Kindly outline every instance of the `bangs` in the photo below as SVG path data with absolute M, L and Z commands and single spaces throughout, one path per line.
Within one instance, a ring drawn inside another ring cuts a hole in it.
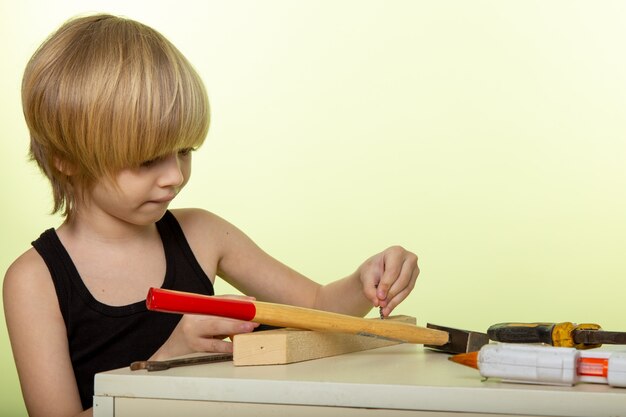
M 195 149 L 202 145 L 208 132 L 210 117 L 208 98 L 200 77 L 181 52 L 157 31 L 136 21 L 110 15 L 101 14 L 73 19 L 65 23 L 42 44 L 28 62 L 22 82 L 22 101 L 24 114 L 31 138 L 30 155 L 52 183 L 54 198 L 54 213 L 64 207 L 66 216 L 72 212 L 77 190 L 87 188 L 100 178 L 113 176 L 122 169 L 140 166 L 143 162 L 185 149 Z
M 48 134 L 63 152 L 59 157 L 78 168 L 86 184 L 104 176 L 112 176 L 121 169 L 139 166 L 142 162 L 186 148 L 197 148 L 203 143 L 208 132 L 210 115 L 207 93 L 199 76 L 183 55 L 157 31 L 135 21 L 115 18 L 98 21 L 73 36 L 64 46 L 65 56 L 52 68 L 65 76 L 48 75 L 58 86 L 54 93 L 41 96 L 44 106 L 55 110 L 47 113 L 53 120 L 40 122 L 48 127 L 57 126 L 53 135 Z
M 102 158 L 95 164 L 102 168 L 101 173 L 109 174 L 124 168 L 139 166 L 142 162 L 183 149 L 200 147 L 204 141 L 208 132 L 210 116 L 208 100 L 204 86 L 197 73 L 177 49 L 158 34 L 151 37 L 136 32 L 133 42 L 126 41 L 119 49 L 120 54 L 115 72 L 119 74 L 112 86 L 112 92 L 103 91 L 104 95 L 110 97 L 109 105 L 102 110 L 101 116 L 110 117 L 110 136 L 106 128 L 92 131 L 92 133 L 100 132 L 105 135 L 92 142 L 100 145 L 101 149 L 94 150 L 94 155 Z

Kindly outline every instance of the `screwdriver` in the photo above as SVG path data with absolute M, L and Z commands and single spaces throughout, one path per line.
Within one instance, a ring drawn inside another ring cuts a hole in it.
M 574 347 L 578 349 L 587 349 L 599 347 L 603 344 L 626 344 L 626 332 L 615 332 L 602 330 L 600 325 L 591 323 L 577 324 L 569 322 L 553 323 L 537 322 L 533 323 L 509 322 L 496 324 L 489 327 L 487 333 L 490 339 L 497 342 L 514 343 L 543 343 L 554 346 L 565 347 Z
M 451 356 L 451 361 L 477 369 L 483 377 L 490 377 L 501 378 L 503 382 L 510 382 L 561 385 L 573 385 L 579 382 L 602 383 L 617 387 L 626 387 L 626 352 L 596 351 L 580 351 L 574 348 L 556 347 L 542 345 L 510 344 L 489 344 L 484 346 L 478 351 Z

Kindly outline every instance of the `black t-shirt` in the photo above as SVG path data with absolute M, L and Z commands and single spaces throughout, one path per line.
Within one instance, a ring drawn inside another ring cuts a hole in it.
M 67 330 L 70 355 L 82 403 L 85 409 L 93 407 L 94 375 L 99 372 L 129 366 L 131 362 L 148 359 L 168 338 L 180 319 L 182 315 L 148 311 L 144 300 L 125 306 L 110 306 L 97 301 L 87 289 L 69 255 L 60 241 L 54 229 L 48 229 L 32 244 L 45 261 L 52 277 Z M 166 272 L 162 288 L 210 295 L 214 295 L 213 285 L 196 260 L 178 222 L 172 213 L 168 211 L 156 224 L 163 244 L 166 261 Z

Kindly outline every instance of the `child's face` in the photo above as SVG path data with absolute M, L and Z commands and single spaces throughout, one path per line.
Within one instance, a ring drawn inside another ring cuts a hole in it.
M 117 174 L 114 183 L 110 180 L 101 180 L 94 187 L 88 197 L 88 210 L 95 209 L 133 224 L 144 225 L 153 223 L 162 217 L 169 204 L 188 182 L 191 171 L 191 151 L 187 149 L 152 160 L 144 162 L 140 167 L 124 169 Z

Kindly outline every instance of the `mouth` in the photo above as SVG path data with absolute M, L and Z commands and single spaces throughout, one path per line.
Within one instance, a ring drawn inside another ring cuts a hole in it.
M 157 199 L 151 200 L 148 202 L 160 204 L 164 203 L 168 203 L 172 201 L 176 196 L 176 194 L 170 194 L 168 195 Z

